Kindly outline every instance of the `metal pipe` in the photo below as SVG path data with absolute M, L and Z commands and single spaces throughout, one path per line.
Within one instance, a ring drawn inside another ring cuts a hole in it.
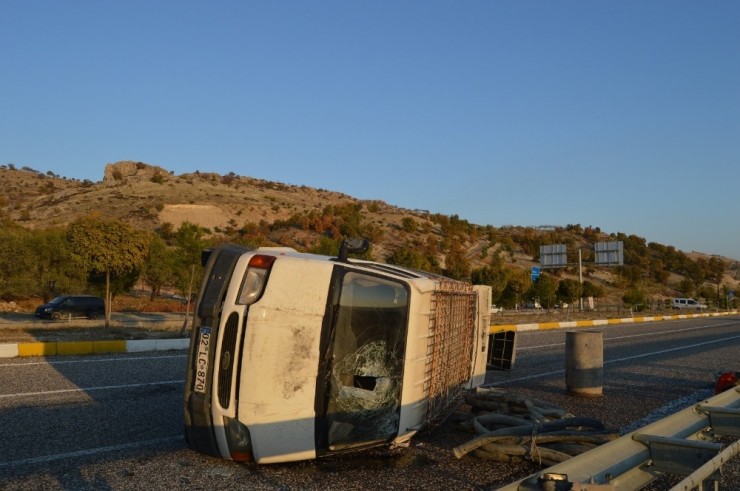
M 714 474 L 720 471 L 721 467 L 724 463 L 740 454 L 740 441 L 736 441 L 723 450 L 715 457 L 700 467 L 694 472 L 685 478 L 679 483 L 670 489 L 670 491 L 687 491 L 695 489 L 701 489 L 704 482 Z

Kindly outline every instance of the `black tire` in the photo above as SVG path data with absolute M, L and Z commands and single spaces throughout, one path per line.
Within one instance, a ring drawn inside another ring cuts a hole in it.
M 59 320 L 62 318 L 62 314 L 59 312 L 53 312 L 50 316 L 51 319 L 55 320 Z

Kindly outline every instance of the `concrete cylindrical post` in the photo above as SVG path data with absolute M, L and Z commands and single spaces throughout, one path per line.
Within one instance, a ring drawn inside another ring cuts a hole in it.
M 566 373 L 566 383 L 567 391 L 573 395 L 587 397 L 601 397 L 603 388 L 603 339 L 602 332 L 594 331 L 568 331 L 566 335 L 566 359 L 565 363 Z

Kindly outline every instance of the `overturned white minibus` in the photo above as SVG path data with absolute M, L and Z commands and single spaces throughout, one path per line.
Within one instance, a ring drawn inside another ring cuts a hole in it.
M 184 395 L 186 438 L 192 449 L 228 459 L 272 463 L 307 459 L 378 445 L 395 445 L 407 442 L 418 429 L 450 413 L 464 390 L 481 384 L 485 376 L 491 299 L 490 287 L 473 286 L 436 275 L 385 264 L 347 258 L 347 253 L 367 248 L 367 241 L 346 241 L 336 258 L 299 253 L 289 248 L 261 248 L 254 250 L 228 244 L 209 251 L 196 307 Z

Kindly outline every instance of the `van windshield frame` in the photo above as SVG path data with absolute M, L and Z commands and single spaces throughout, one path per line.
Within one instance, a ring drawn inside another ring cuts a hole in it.
M 397 436 L 399 428 L 403 373 L 408 325 L 410 292 L 406 282 L 337 266 L 332 283 L 334 295 L 330 295 L 328 309 L 330 321 L 322 336 L 322 357 L 317 386 L 317 416 L 316 449 L 321 453 L 337 451 L 385 443 Z

